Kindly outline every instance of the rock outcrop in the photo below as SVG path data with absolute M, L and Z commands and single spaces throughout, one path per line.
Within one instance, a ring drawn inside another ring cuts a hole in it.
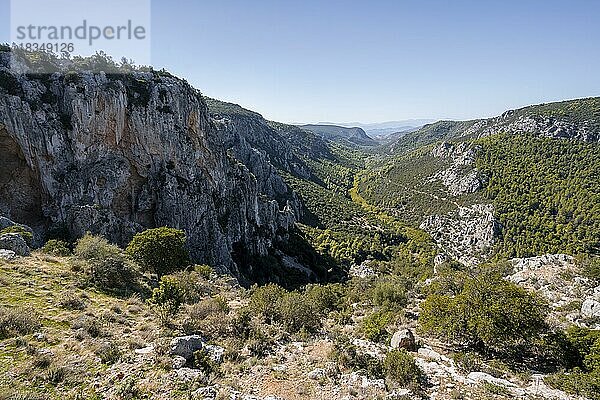
M 466 265 L 473 266 L 487 259 L 491 254 L 499 232 L 500 226 L 493 213 L 493 206 L 488 204 L 475 204 L 468 207 L 461 207 L 445 215 L 433 215 L 428 217 L 421 223 L 420 228 L 430 233 L 443 253 Z
M 29 256 L 30 250 L 27 244 L 20 234 L 14 233 L 8 233 L 0 235 L 0 250 L 6 250 L 12 252 L 17 255 L 22 256 Z M 11 253 L 6 253 L 7 258 Z
M 266 255 L 276 242 L 284 240 L 297 212 L 292 192 L 275 173 L 274 167 L 242 137 L 254 127 L 220 128 L 211 120 L 206 102 L 199 92 L 183 81 L 164 73 L 152 72 L 136 72 L 128 75 L 85 72 L 47 75 L 18 74 L 7 68 L 9 53 L 0 53 L 0 153 L 0 212 L 43 233 L 53 228 L 67 230 L 74 238 L 88 231 L 105 235 L 112 241 L 123 245 L 137 232 L 149 227 L 170 226 L 186 230 L 190 254 L 198 262 L 208 263 L 221 270 L 239 273 L 234 260 L 236 252 L 251 255 Z

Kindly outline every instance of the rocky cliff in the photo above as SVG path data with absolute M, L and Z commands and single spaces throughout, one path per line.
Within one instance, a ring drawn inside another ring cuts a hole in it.
M 44 75 L 17 73 L 8 68 L 10 53 L 0 53 L 0 207 L 0 213 L 33 227 L 42 237 L 51 229 L 65 229 L 73 238 L 87 231 L 103 234 L 117 243 L 125 244 L 134 233 L 148 227 L 168 225 L 186 230 L 190 253 L 195 260 L 238 273 L 234 260 L 236 251 L 254 255 L 266 255 L 276 241 L 283 240 L 294 221 L 294 196 L 264 157 L 243 139 L 244 131 L 236 131 L 238 136 L 211 120 L 206 102 L 199 92 L 186 83 L 165 73 L 137 72 L 128 75 L 85 72 Z

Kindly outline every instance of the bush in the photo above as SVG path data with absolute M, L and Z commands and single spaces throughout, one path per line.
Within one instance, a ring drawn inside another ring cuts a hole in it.
M 181 267 L 185 267 L 189 262 L 188 252 L 185 248 L 186 237 L 184 232 L 173 228 L 161 227 L 162 228 L 149 229 L 143 232 L 136 234 L 128 246 L 126 251 L 130 257 L 146 270 L 155 272 L 160 276 L 170 273 Z
M 495 275 L 485 274 L 475 278 L 467 279 L 460 293 L 455 296 L 433 294 L 427 297 L 422 306 L 422 311 L 419 317 L 419 324 L 422 331 L 441 337 L 449 341 L 467 345 L 479 351 L 502 353 L 506 355 L 515 354 L 527 346 L 548 329 L 545 320 L 548 309 L 546 303 L 536 295 L 528 292 L 524 289 Z
M 73 291 L 67 291 L 62 293 L 59 299 L 59 303 L 63 308 L 71 310 L 84 310 L 86 307 L 86 303 L 82 296 Z
M 91 281 L 100 288 L 105 289 L 123 289 L 128 287 L 135 282 L 135 269 L 128 263 L 119 247 L 111 244 L 104 238 L 100 236 L 95 236 L 88 233 L 78 241 L 75 247 L 74 254 L 76 258 L 85 262 L 85 269 Z
M 289 292 L 274 283 L 253 289 L 248 306 L 249 312 L 268 323 L 280 322 L 289 333 L 297 333 L 301 331 L 314 332 L 321 327 L 323 317 L 330 311 L 339 308 L 343 297 L 341 285 L 330 285 L 324 286 L 310 285 L 303 292 L 297 291 Z
M 582 275 L 588 278 L 597 282 L 600 282 L 600 257 L 592 257 L 586 256 L 588 257 L 580 257 L 579 263 L 581 267 Z
M 423 373 L 416 364 L 414 358 L 407 352 L 403 349 L 398 350 L 391 350 L 386 356 L 384 363 L 385 376 L 392 382 L 404 387 L 417 387 L 423 378 Z
M 20 307 L 14 308 L 0 307 L 0 339 L 4 339 L 20 335 L 28 334 L 32 333 L 41 327 L 40 319 L 36 312 L 33 309 Z
M 19 225 L 15 225 L 4 228 L 0 231 L 0 235 L 4 234 L 13 233 L 19 234 L 24 240 L 27 244 L 29 246 L 31 246 L 33 241 L 33 235 L 30 231 Z
M 387 311 L 380 311 L 372 314 L 367 317 L 365 317 L 361 323 L 360 329 L 366 339 L 376 342 L 384 342 L 388 340 L 390 335 L 386 328 L 392 322 L 393 314 Z
M 389 310 L 399 310 L 406 306 L 407 302 L 407 299 L 404 286 L 394 282 L 384 281 L 377 284 L 372 291 L 372 296 L 373 304 Z
M 52 239 L 48 240 L 41 250 L 43 253 L 57 257 L 63 257 L 70 256 L 72 253 L 69 247 L 68 243 L 60 240 Z
M 208 265 L 195 265 L 194 267 L 194 271 L 196 272 L 205 279 L 209 279 L 212 273 L 213 275 L 213 268 Z
M 192 305 L 189 305 L 182 309 L 181 316 L 181 325 L 182 331 L 186 334 L 201 334 L 209 338 L 218 338 L 226 335 L 230 329 L 230 320 L 227 315 L 229 308 L 225 300 L 220 297 L 209 298 Z
M 193 364 L 194 362 L 194 367 L 201 370 L 208 376 L 219 374 L 219 365 L 214 361 L 213 361 L 205 350 L 199 350 L 194 352 L 194 357 Z
M 155 304 L 162 304 L 171 303 L 176 309 L 182 304 L 192 304 L 198 302 L 205 293 L 209 292 L 209 288 L 202 285 L 202 279 L 197 272 L 180 271 L 174 274 L 162 276 L 158 287 L 153 290 L 152 296 L 150 301 Z
M 107 364 L 113 364 L 120 360 L 122 353 L 118 345 L 114 341 L 110 341 L 101 344 L 96 348 L 95 353 L 100 359 L 102 363 Z
M 286 290 L 279 286 L 271 283 L 264 286 L 254 288 L 250 297 L 248 308 L 252 314 L 260 316 L 268 323 L 274 322 L 274 320 L 279 318 L 279 311 L 277 306 L 281 298 L 287 293 Z
M 322 319 L 322 314 L 313 301 L 302 293 L 296 292 L 289 292 L 282 297 L 277 305 L 280 320 L 284 325 L 288 332 L 295 333 L 299 332 L 303 330 L 309 332 L 315 332 L 321 327 Z
M 304 291 L 306 297 L 312 302 L 319 311 L 321 313 L 329 312 L 339 310 L 343 308 L 346 297 L 346 288 L 340 284 L 329 284 L 327 285 L 307 285 Z

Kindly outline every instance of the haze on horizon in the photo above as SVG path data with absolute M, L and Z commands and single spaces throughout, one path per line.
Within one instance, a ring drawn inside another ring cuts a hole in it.
M 186 0 L 163 1 L 152 0 L 152 60 L 155 68 L 164 68 L 187 80 L 208 96 L 236 103 L 260 113 L 270 119 L 285 122 L 317 123 L 322 121 L 371 123 L 412 119 L 471 119 L 498 115 L 506 110 L 539 103 L 600 95 L 600 74 L 596 73 L 600 60 L 598 20 L 600 2 L 589 0 L 558 1 L 554 0 L 509 0 L 501 2 L 421 0 L 354 2 L 334 0 L 326 2 L 311 0 L 300 2 L 226 0 L 217 2 Z M 8 0 L 0 0 L 0 41 L 8 41 Z

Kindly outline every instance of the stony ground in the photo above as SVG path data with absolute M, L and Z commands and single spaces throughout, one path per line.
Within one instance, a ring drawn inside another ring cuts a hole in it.
M 0 339 L 0 399 L 248 399 L 328 399 L 422 398 L 443 399 L 570 399 L 575 398 L 545 386 L 542 375 L 510 373 L 501 363 L 481 362 L 475 370 L 467 371 L 453 360 L 453 351 L 442 344 L 416 335 L 413 356 L 428 380 L 421 390 L 394 387 L 384 380 L 371 378 L 363 371 L 352 371 L 341 368 L 331 357 L 336 329 L 348 333 L 359 350 L 382 359 L 389 347 L 357 338 L 355 325 L 367 311 L 358 309 L 346 325 L 334 327 L 334 321 L 328 321 L 320 334 L 306 338 L 291 337 L 275 342 L 263 357 L 251 356 L 243 347 L 232 350 L 228 343 L 212 343 L 211 354 L 219 365 L 219 374 L 207 374 L 179 363 L 173 346 L 186 346 L 182 333 L 161 323 L 161 316 L 136 294 L 115 296 L 84 286 L 79 271 L 74 271 L 69 260 L 34 253 L 29 257 L 20 257 L 10 261 L 0 261 L 0 306 L 18 308 L 25 316 L 38 316 L 41 323 L 33 333 Z M 533 262 L 515 261 L 515 274 L 511 279 L 520 282 L 546 282 L 542 293 L 554 298 L 558 309 L 564 306 L 556 296 L 571 304 L 572 287 L 561 283 L 566 276 L 551 273 L 551 267 L 571 260 L 563 258 Z M 246 295 L 232 280 L 224 277 L 212 277 L 211 281 L 234 310 L 244 304 Z M 415 332 L 416 321 L 408 312 L 400 327 Z M 584 293 L 595 293 L 581 282 Z M 575 319 L 567 312 L 562 318 Z

